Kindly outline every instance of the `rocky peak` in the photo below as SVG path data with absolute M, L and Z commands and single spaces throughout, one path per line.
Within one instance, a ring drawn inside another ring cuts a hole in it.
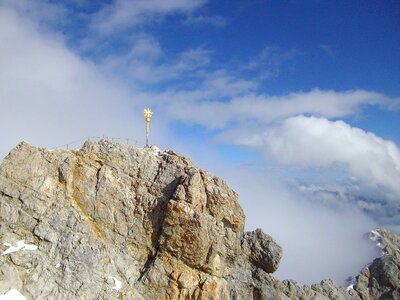
M 4 160 L 0 167 L 0 294 L 18 291 L 27 299 L 252 299 L 372 299 L 367 297 L 397 292 L 392 274 L 399 265 L 398 249 L 386 253 L 388 260 L 372 264 L 353 289 L 337 288 L 332 281 L 324 281 L 317 285 L 300 287 L 293 282 L 277 280 L 270 274 L 277 270 L 283 251 L 272 238 L 260 230 L 244 233 L 245 216 L 238 202 L 238 196 L 223 180 L 195 167 L 190 160 L 172 151 L 161 151 L 155 147 L 139 149 L 105 140 L 97 142 L 87 141 L 80 150 L 51 150 L 34 147 L 22 141 Z M 386 277 L 379 272 L 386 267 L 395 270 Z
M 103 140 L 99 142 L 87 141 L 79 151 L 51 150 L 33 147 L 26 143 L 19 144 L 3 161 L 0 171 L 0 213 L 2 242 L 15 243 L 22 240 L 39 248 L 35 251 L 18 251 L 1 257 L 3 291 L 13 287 L 21 290 L 27 299 L 109 299 L 116 296 L 127 299 L 143 298 L 148 299 L 176 299 L 220 297 L 229 294 L 230 287 L 227 280 L 235 270 L 237 257 L 245 255 L 241 245 L 245 218 L 238 201 L 238 195 L 222 180 L 195 167 L 190 160 L 171 151 L 160 152 L 156 147 L 140 149 Z M 253 262 L 269 265 L 268 271 L 274 271 L 280 258 L 259 255 Z M 254 242 L 255 253 L 268 252 L 264 244 Z M 122 288 L 117 291 L 112 289 L 112 276 L 121 282 Z

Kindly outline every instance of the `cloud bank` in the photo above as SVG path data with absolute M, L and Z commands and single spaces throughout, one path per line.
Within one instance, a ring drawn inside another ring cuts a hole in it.
M 281 279 L 292 279 L 304 284 L 316 283 L 323 279 L 332 278 L 339 284 L 343 285 L 347 277 L 356 275 L 364 266 L 378 255 L 378 249 L 374 249 L 369 241 L 363 237 L 364 233 L 378 226 L 358 208 L 350 204 L 343 205 L 339 208 L 331 209 L 319 201 L 318 196 L 314 196 L 315 199 L 309 199 L 263 172 L 236 169 L 223 175 L 240 195 L 240 202 L 246 214 L 246 228 L 250 231 L 260 227 L 277 240 L 283 248 L 283 258 L 280 266 L 275 276 Z
M 200 93 L 194 94 L 186 93 L 186 103 L 171 100 L 167 101 L 160 97 L 160 101 L 165 100 L 167 104 L 166 109 L 173 119 L 202 125 L 212 129 L 223 129 L 234 126 L 248 126 L 252 124 L 263 126 L 300 114 L 310 114 L 322 117 L 333 118 L 346 117 L 360 112 L 363 106 L 370 105 L 377 105 L 389 108 L 400 100 L 396 98 L 390 98 L 378 93 L 362 90 L 352 90 L 343 92 L 315 89 L 308 92 L 300 92 L 279 96 L 272 96 L 254 93 L 257 86 L 231 77 L 229 81 L 225 81 L 221 78 L 212 85 L 206 79 Z M 223 97 L 230 94 L 230 101 L 212 101 L 213 97 Z M 179 99 L 181 92 L 174 97 L 165 97 L 165 99 Z M 218 114 L 218 118 L 209 118 L 216 114 Z M 174 96 L 174 93 L 169 93 L 169 96 Z
M 392 194 L 394 198 L 400 199 L 400 151 L 396 144 L 391 141 L 385 140 L 372 133 L 351 126 L 342 121 L 330 121 L 326 118 L 308 117 L 302 115 L 295 117 L 289 118 L 280 126 L 270 129 L 264 133 L 243 138 L 239 138 L 238 143 L 250 146 L 262 148 L 265 153 L 274 159 L 285 164 L 293 164 L 305 167 L 328 167 L 337 165 L 345 167 L 355 176 L 366 181 L 369 185 Z
M 130 128 L 139 127 L 141 122 L 131 114 L 133 105 L 129 101 L 130 96 L 128 90 L 100 73 L 97 67 L 93 63 L 84 60 L 70 51 L 57 35 L 43 32 L 33 23 L 13 11 L 5 9 L 0 9 L 0 63 L 0 106 L 0 123 L 2 140 L 0 153 L 1 158 L 21 140 L 26 140 L 35 144 L 51 147 L 58 146 L 85 136 L 101 135 L 120 136 L 132 136 Z M 138 118 L 142 116 L 139 111 Z

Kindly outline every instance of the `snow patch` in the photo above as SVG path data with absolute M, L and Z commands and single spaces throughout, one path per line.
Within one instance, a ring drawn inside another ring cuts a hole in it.
M 15 289 L 11 289 L 11 290 L 6 293 L 7 294 L 1 295 L 0 296 L 0 300 L 26 300 L 26 299 L 19 291 Z
M 119 291 L 122 287 L 122 282 L 120 281 L 116 278 L 112 276 L 110 276 L 108 277 L 114 280 L 115 287 L 114 285 L 113 289 L 116 289 L 114 290 Z
M 9 247 L 8 249 L 4 251 L 1 255 L 5 255 L 8 254 L 22 250 L 28 250 L 33 251 L 38 249 L 39 248 L 35 245 L 31 244 L 25 244 L 23 240 L 17 242 L 16 246 L 13 246 L 7 242 L 6 242 L 2 245 Z
M 55 265 L 55 268 L 59 268 L 61 265 L 62 264 L 58 263 Z
M 349 285 L 346 289 L 346 291 L 350 292 L 348 291 L 353 290 L 354 290 L 354 285 L 353 284 Z
M 356 277 L 354 276 L 350 277 L 349 277 L 347 281 L 348 285 L 349 284 L 346 289 L 347 292 L 351 291 L 349 290 L 354 290 L 354 287 L 356 283 Z
M 135 149 L 142 150 L 147 150 L 148 153 L 155 156 L 161 156 L 166 154 L 171 150 L 166 150 L 162 151 L 159 147 L 152 145 L 150 146 L 142 147 L 138 147 Z
M 385 246 L 381 243 L 382 241 L 382 237 L 380 233 L 376 230 L 371 230 L 369 234 L 369 239 L 375 242 L 377 247 L 383 250 L 385 249 Z M 382 250 L 382 254 L 385 254 L 384 250 L 383 252 Z
M 380 233 L 376 230 L 371 230 L 370 233 L 370 239 L 374 241 L 378 242 L 380 241 L 382 237 Z
M 152 149 L 152 153 L 151 153 L 152 155 L 159 156 L 161 152 L 161 151 L 158 147 L 154 146 L 152 146 L 151 149 Z

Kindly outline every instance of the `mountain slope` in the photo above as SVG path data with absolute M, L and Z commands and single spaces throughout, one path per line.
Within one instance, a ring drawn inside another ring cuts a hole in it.
M 50 150 L 33 147 L 23 142 L 10 152 L 0 166 L 0 234 L 1 238 L 0 255 L 0 295 L 15 288 L 28 299 L 379 299 L 395 299 L 399 293 L 399 253 L 397 237 L 386 231 L 380 232 L 383 244 L 389 244 L 384 255 L 363 271 L 353 289 L 338 288 L 329 280 L 317 285 L 300 287 L 290 281 L 278 281 L 271 275 L 278 267 L 283 251 L 273 239 L 260 230 L 243 233 L 245 217 L 238 201 L 238 195 L 222 180 L 195 167 L 190 160 L 171 151 L 161 152 L 155 148 L 139 149 L 103 140 L 99 142 L 87 141 L 80 151 Z

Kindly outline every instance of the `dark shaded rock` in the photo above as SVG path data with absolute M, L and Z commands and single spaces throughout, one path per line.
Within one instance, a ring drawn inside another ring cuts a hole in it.
M 400 275 L 400 238 L 396 235 L 386 230 L 381 229 L 377 230 L 371 231 L 370 236 L 378 245 L 383 251 L 383 255 L 373 261 L 370 265 L 363 269 L 359 276 L 357 276 L 357 282 L 355 286 L 355 290 L 362 299 L 399 299 Z
M 275 272 L 278 268 L 280 261 L 282 257 L 282 248 L 276 243 L 272 237 L 266 234 L 260 229 L 256 229 L 255 231 L 245 233 L 243 240 L 243 245 L 244 251 L 248 256 L 249 261 L 257 268 L 260 268 L 266 272 L 271 273 Z

